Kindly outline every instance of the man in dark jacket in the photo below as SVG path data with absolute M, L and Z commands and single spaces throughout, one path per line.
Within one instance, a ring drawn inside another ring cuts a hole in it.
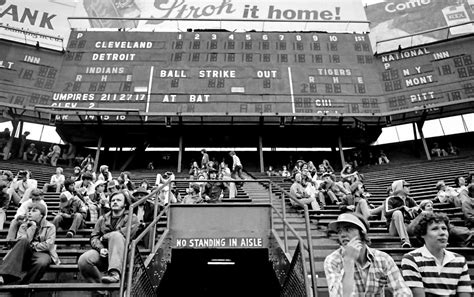
M 74 181 L 67 179 L 64 184 L 66 190 L 60 194 L 59 212 L 52 221 L 57 230 L 60 227 L 68 230 L 66 237 L 72 238 L 77 233 L 78 229 L 82 227 L 84 220 L 87 215 L 87 209 L 85 205 L 80 198 L 73 194 L 73 189 Z
M 116 283 L 120 281 L 125 248 L 126 235 L 126 231 L 128 220 L 132 219 L 132 238 L 138 228 L 138 219 L 134 214 L 130 216 L 127 210 L 129 202 L 124 191 L 119 191 L 114 193 L 109 197 L 110 201 L 111 211 L 99 218 L 91 235 L 91 243 L 92 249 L 81 255 L 78 261 L 79 270 L 86 280 L 90 282 Z M 101 271 L 105 271 L 108 273 L 101 277 Z

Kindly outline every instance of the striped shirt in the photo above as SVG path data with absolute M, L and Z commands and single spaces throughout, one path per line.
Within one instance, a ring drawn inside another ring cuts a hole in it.
M 400 271 L 391 257 L 384 252 L 367 247 L 367 251 L 368 261 L 366 267 L 361 267 L 356 261 L 354 273 L 355 283 L 354 291 L 351 296 L 356 297 L 383 297 L 385 288 L 392 292 L 394 297 L 411 297 L 412 293 L 404 281 Z M 343 296 L 343 277 L 344 273 L 343 254 L 342 247 L 325 257 L 324 268 L 328 285 L 329 297 L 338 297 Z
M 470 293 L 472 289 L 466 261 L 464 257 L 456 253 L 445 250 L 445 256 L 441 265 L 437 265 L 434 257 L 425 246 L 424 246 L 404 255 L 402 262 L 402 272 L 407 285 L 411 288 L 424 288 L 426 296 L 456 296 L 457 293 L 466 292 Z

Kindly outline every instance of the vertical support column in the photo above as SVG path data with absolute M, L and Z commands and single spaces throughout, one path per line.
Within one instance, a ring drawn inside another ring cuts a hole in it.
M 17 131 L 19 127 L 21 122 L 19 122 L 16 120 L 12 120 L 12 124 L 13 128 L 11 134 L 11 135 L 3 150 L 3 160 L 8 160 L 11 153 L 11 149 L 12 149 L 15 136 Z
M 23 131 L 23 127 L 24 123 L 25 122 L 21 121 L 19 123 L 19 137 L 20 143 L 18 153 L 18 158 L 21 159 L 23 158 L 23 152 L 26 141 L 26 138 L 24 142 L 22 137 Z M 16 133 L 12 135 L 14 136 Z
M 417 135 L 416 130 L 417 132 L 416 122 L 413 122 L 412 125 L 414 135 L 413 148 L 414 153 L 416 157 L 419 157 L 418 147 L 417 142 L 418 138 L 417 140 Z
M 427 160 L 431 160 L 430 152 L 429 151 L 424 135 L 422 130 L 423 124 L 423 122 L 416 122 L 416 123 L 420 137 L 421 137 L 422 143 L 425 151 L 426 157 L 427 155 Z
M 179 138 L 179 148 L 178 157 L 177 172 L 180 173 L 182 172 L 182 161 L 184 149 L 183 139 L 183 135 L 180 135 Z
M 261 135 L 259 135 L 258 144 L 258 148 L 257 148 L 259 155 L 260 172 L 262 173 L 265 172 L 264 166 L 263 151 L 263 136 Z
M 97 146 L 95 159 L 94 163 L 93 172 L 96 172 L 97 170 L 98 165 L 100 156 L 100 150 L 102 145 L 103 137 L 101 136 L 100 135 Z
M 345 159 L 342 145 L 342 140 L 341 136 L 338 136 L 338 144 L 339 152 L 341 160 L 341 167 L 344 167 L 345 163 Z

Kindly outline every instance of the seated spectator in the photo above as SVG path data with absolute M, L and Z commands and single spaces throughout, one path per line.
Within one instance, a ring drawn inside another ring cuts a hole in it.
M 52 175 L 49 183 L 45 183 L 43 189 L 44 192 L 49 192 L 52 190 L 56 192 L 56 193 L 60 193 L 65 180 L 65 176 L 61 173 L 63 173 L 63 169 L 61 167 L 57 167 L 56 170 L 56 174 Z
M 469 228 L 474 228 L 474 180 L 471 175 L 468 179 L 468 183 L 469 183 L 468 187 L 462 189 L 459 195 L 459 198 L 461 203 L 461 207 L 463 214 L 463 215 L 465 222 L 465 226 Z
M 81 169 L 79 166 L 75 166 L 77 167 L 74 167 L 73 174 L 68 178 L 75 182 L 80 180 L 82 174 Z
M 274 170 L 273 166 L 269 166 L 267 171 L 266 172 L 267 176 L 271 177 L 272 176 L 279 176 L 279 173 L 278 172 Z
M 15 178 L 11 184 L 10 188 L 11 188 L 12 199 L 11 201 L 15 206 L 19 206 L 19 204 L 23 202 L 24 199 L 28 199 L 29 194 L 31 190 L 37 188 L 37 181 L 29 178 L 31 176 L 28 171 L 24 170 L 20 170 Z
M 311 176 L 313 176 L 317 171 L 317 169 L 312 161 L 308 161 L 307 166 L 307 168 Z
M 139 187 L 141 187 L 145 189 L 145 190 L 149 191 L 150 187 L 150 186 L 149 182 L 145 179 L 144 179 L 140 182 Z
M 291 177 L 291 173 L 287 170 L 287 166 L 283 165 L 282 168 L 282 169 L 279 173 L 279 175 L 285 178 L 287 178 Z
M 7 170 L 4 170 L 0 171 L 0 230 L 3 230 L 3 226 L 6 220 L 6 212 L 10 204 L 11 199 L 12 195 L 12 191 L 10 187 L 13 180 L 13 174 L 11 171 Z
M 106 193 L 108 197 L 109 196 L 116 192 L 117 192 L 121 189 L 119 184 L 117 180 L 113 179 L 107 183 L 107 189 Z
M 84 169 L 87 165 L 91 165 L 91 168 L 95 167 L 94 166 L 94 160 L 91 155 L 92 154 L 88 154 L 81 163 L 80 165 L 81 169 Z
M 334 173 L 335 171 L 327 159 L 324 159 L 322 163 L 325 169 L 325 172 L 330 173 Z
M 147 166 L 147 169 L 150 170 L 154 170 L 154 166 L 153 161 L 150 161 Z
M 344 212 L 353 212 L 358 213 L 368 220 L 372 216 L 380 215 L 383 210 L 383 205 L 375 207 L 368 202 L 368 198 L 371 196 L 370 193 L 366 192 L 365 187 L 361 182 L 357 182 L 351 185 L 351 191 L 352 195 L 346 195 L 343 199 L 340 205 L 340 209 Z
M 317 210 L 321 209 L 315 197 L 311 197 L 306 191 L 303 182 L 301 173 L 297 173 L 295 176 L 295 180 L 291 187 L 290 188 L 290 193 L 292 197 L 296 199 L 302 204 L 310 205 L 312 210 Z M 295 207 L 299 207 L 301 206 L 297 202 L 292 199 L 290 201 L 293 206 Z
M 378 164 L 381 164 L 386 163 L 386 164 L 390 163 L 390 162 L 387 156 L 384 152 L 385 151 L 381 150 L 379 151 Z
M 58 231 L 60 228 L 68 230 L 66 236 L 66 237 L 71 238 L 77 233 L 78 229 L 82 228 L 85 219 L 87 215 L 87 209 L 82 200 L 78 197 L 70 192 L 73 190 L 73 185 L 72 181 L 68 180 L 65 184 L 65 191 L 60 194 L 59 211 L 53 220 L 53 223 Z
M 74 182 L 74 190 L 77 194 L 79 198 L 85 202 L 84 197 L 94 193 L 94 186 L 93 177 L 91 173 L 87 172 L 82 174 L 81 179 L 81 180 Z
M 451 143 L 453 142 L 448 142 L 448 145 L 446 151 L 448 154 L 449 155 L 458 155 L 459 153 L 459 149 L 455 146 Z
M 195 160 L 191 165 L 191 167 L 189 171 L 189 175 L 191 179 L 197 179 L 198 176 L 200 171 L 200 168 L 197 162 Z
M 417 237 L 424 242 L 424 246 L 408 253 L 403 256 L 402 263 L 402 270 L 403 276 L 408 286 L 412 291 L 414 297 L 423 296 L 449 296 L 470 297 L 472 293 L 471 281 L 469 275 L 468 266 L 464 257 L 458 254 L 445 250 L 448 244 L 449 232 L 449 218 L 444 214 L 439 214 L 431 213 L 425 215 L 420 221 L 415 230 Z
M 468 228 L 463 226 L 456 226 L 449 223 L 448 227 L 449 231 L 449 240 L 450 244 L 455 245 L 461 243 L 462 246 L 466 246 L 468 247 L 472 245 L 474 231 L 472 231 Z M 409 236 L 417 236 L 415 231 L 420 222 L 427 214 L 434 213 L 433 202 L 430 200 L 422 200 L 419 205 L 420 208 L 418 216 L 412 220 L 407 229 Z
M 351 185 L 356 182 L 360 181 L 360 177 L 358 171 L 353 171 L 353 167 L 350 163 L 346 163 L 340 173 L 341 178 L 344 186 L 348 191 L 350 191 Z
M 79 271 L 87 282 L 96 283 L 100 282 L 107 283 L 119 283 L 122 275 L 122 268 L 125 249 L 128 220 L 132 220 L 132 230 L 131 235 L 133 239 L 139 225 L 136 215 L 128 213 L 129 203 L 123 191 L 117 191 L 109 197 L 110 201 L 111 211 L 100 217 L 94 227 L 90 241 L 92 249 L 81 255 L 78 261 Z M 106 271 L 106 275 L 101 277 L 101 271 Z
M 322 175 L 323 181 L 320 185 L 319 191 L 320 202 L 325 206 L 329 198 L 329 204 L 334 204 L 338 205 L 342 203 L 342 199 L 347 195 L 351 193 L 345 189 L 341 184 L 335 182 L 335 178 L 332 174 L 326 173 Z
M 107 182 L 113 179 L 112 176 L 112 175 L 109 171 L 109 167 L 106 165 L 101 165 L 99 171 L 100 172 L 97 178 L 97 180 L 103 180 Z
M 434 143 L 433 144 L 433 148 L 431 150 L 431 155 L 434 156 L 440 157 L 443 156 L 447 156 L 448 154 L 444 149 L 440 148 L 438 143 L 436 142 Z
M 95 182 L 97 179 L 96 173 L 93 170 L 93 166 L 92 164 L 88 164 L 82 169 L 81 174 L 81 179 L 84 174 L 90 174 L 92 177 L 92 182 Z
M 143 223 L 147 223 L 147 224 L 152 222 L 154 218 L 154 203 L 149 197 L 148 200 L 144 202 L 146 203 L 140 205 L 134 209 L 135 215 L 136 215 L 139 222 Z M 133 192 L 132 197 L 132 203 L 134 203 L 138 201 L 149 194 L 149 192 L 144 188 L 143 187 L 139 187 L 136 191 Z
M 27 221 L 27 217 L 28 211 L 32 206 L 34 204 L 42 204 L 45 208 L 47 214 L 47 205 L 44 200 L 43 191 L 37 189 L 32 190 L 28 200 L 22 203 L 20 207 L 18 208 L 13 220 L 11 220 L 6 240 L 10 241 L 9 246 L 17 237 L 18 230 L 20 225 Z
M 409 248 L 413 245 L 411 245 L 407 230 L 408 225 L 416 215 L 418 210 L 418 206 L 415 200 L 409 196 L 410 184 L 404 180 L 397 180 L 392 183 L 392 193 L 385 201 L 384 215 L 387 220 L 387 224 L 390 235 L 400 237 L 402 244 L 402 248 Z
M 44 147 L 43 147 L 37 160 L 38 163 L 43 164 L 47 164 L 49 159 L 48 158 Z
M 213 181 L 205 183 L 203 191 L 201 195 L 205 202 L 210 203 L 217 203 L 222 201 L 223 196 L 224 192 L 223 192 L 226 187 L 224 183 L 220 180 L 217 179 L 217 171 L 213 169 L 209 169 L 209 179 Z
M 436 187 L 438 191 L 437 196 L 436 194 L 435 200 L 436 200 L 442 203 L 450 203 L 457 207 L 461 207 L 461 202 L 459 196 L 459 192 L 455 189 L 451 187 L 445 185 L 445 182 L 442 180 L 437 182 Z
M 95 223 L 99 217 L 110 211 L 110 207 L 108 202 L 108 198 L 105 193 L 105 188 L 107 183 L 104 181 L 97 181 L 94 186 L 95 191 L 94 193 L 89 195 L 89 198 L 94 207 L 89 206 L 90 217 L 90 221 L 94 222 Z M 94 208 L 97 209 L 97 215 L 94 214 L 94 210 L 90 210 Z
M 31 161 L 36 162 L 36 160 L 38 156 L 38 152 L 36 148 L 34 143 L 31 143 L 27 149 L 23 154 L 23 160 L 27 161 Z
M 117 179 L 117 180 L 122 189 L 125 189 L 131 192 L 134 191 L 135 187 L 132 181 L 131 180 L 131 176 L 130 172 L 126 171 L 122 171 Z
M 50 263 L 60 264 L 55 245 L 56 231 L 54 225 L 50 223 L 46 220 L 47 210 L 43 204 L 36 202 L 31 204 L 26 219 L 19 228 L 18 234 L 16 237 L 17 240 L 13 247 L 4 258 L 0 268 L 0 285 L 9 284 L 15 282 L 19 284 L 29 284 L 33 282 L 37 282 L 41 279 Z
M 59 159 L 61 155 L 61 148 L 58 144 L 54 144 L 56 145 L 53 145 L 52 151 L 48 157 L 50 158 L 50 160 L 51 166 L 55 167 L 57 166 L 57 162 Z
M 184 197 L 182 201 L 182 204 L 199 204 L 204 202 L 203 198 L 201 196 L 200 190 L 200 186 L 194 183 L 190 185 L 190 186 L 186 191 L 187 194 Z
M 324 262 L 324 269 L 330 297 L 353 296 L 384 296 L 384 292 L 387 288 L 394 296 L 401 297 L 411 297 L 412 295 L 409 288 L 405 283 L 399 269 L 392 258 L 388 254 L 369 247 L 368 244 L 371 240 L 368 238 L 369 228 L 369 224 L 367 220 L 358 214 L 346 213 L 340 215 L 336 221 L 332 222 L 328 225 L 328 230 L 338 233 L 338 240 L 341 247 L 327 256 Z
M 455 190 L 459 193 L 461 193 L 461 191 L 467 189 L 467 187 L 466 178 L 462 176 L 459 176 L 455 178 L 454 182 L 455 186 Z

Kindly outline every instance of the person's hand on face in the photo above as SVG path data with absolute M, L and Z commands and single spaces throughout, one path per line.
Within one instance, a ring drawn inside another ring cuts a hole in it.
M 349 260 L 354 260 L 354 261 L 359 257 L 361 249 L 362 249 L 362 243 L 360 239 L 356 237 L 353 237 L 343 248 L 343 257 L 348 259 Z

